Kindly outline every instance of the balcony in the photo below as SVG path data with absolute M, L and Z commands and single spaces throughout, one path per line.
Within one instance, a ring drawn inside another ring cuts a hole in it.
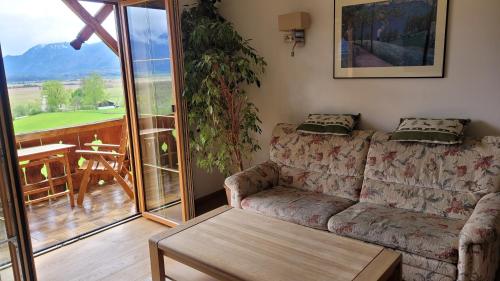
M 68 196 L 55 197 L 49 200 L 39 200 L 44 194 L 33 194 L 26 198 L 26 209 L 32 240 L 33 248 L 35 252 L 41 251 L 94 230 L 134 215 L 137 213 L 135 200 L 130 199 L 118 183 L 109 175 L 91 176 L 88 189 L 81 207 L 77 206 L 72 208 Z M 90 149 L 84 144 L 93 143 L 120 144 L 123 122 L 121 118 L 102 122 L 46 131 L 16 135 L 16 141 L 18 148 L 27 148 L 59 143 L 76 145 L 68 154 L 69 165 L 76 199 L 83 176 L 83 170 L 79 169 L 84 162 L 82 156 L 74 151 L 82 149 Z M 44 164 L 35 165 L 24 168 L 20 172 L 23 183 L 35 188 L 36 183 L 47 183 L 46 175 L 47 171 Z M 56 192 L 64 192 L 68 185 L 64 182 L 58 182 L 57 178 L 64 178 L 65 172 L 64 165 L 58 162 L 49 163 L 52 178 L 54 178 L 54 188 Z M 124 162 L 129 163 L 128 152 Z

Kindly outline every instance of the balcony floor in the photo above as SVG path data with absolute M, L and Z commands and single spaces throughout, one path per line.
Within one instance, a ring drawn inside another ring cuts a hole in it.
M 71 208 L 68 197 L 63 197 L 53 200 L 25 207 L 26 208 L 31 234 L 33 248 L 35 252 L 55 245 L 77 236 L 118 221 L 136 214 L 136 203 L 128 197 L 120 186 L 115 183 L 99 186 L 90 186 L 84 200 L 83 207 L 76 206 Z

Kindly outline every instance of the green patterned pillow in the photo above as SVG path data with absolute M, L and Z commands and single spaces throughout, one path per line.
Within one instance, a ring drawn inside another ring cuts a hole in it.
M 350 135 L 358 123 L 360 118 L 360 114 L 356 115 L 342 114 L 310 114 L 306 121 L 297 128 L 298 133 L 320 134 L 341 135 Z
M 437 144 L 458 144 L 462 143 L 463 136 L 465 127 L 470 123 L 470 120 L 462 119 L 440 119 L 418 118 L 402 118 L 398 129 L 393 134 L 390 139 L 393 141 L 410 142 L 432 143 Z

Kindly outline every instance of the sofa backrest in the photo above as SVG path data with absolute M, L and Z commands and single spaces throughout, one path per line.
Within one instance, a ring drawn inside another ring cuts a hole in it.
M 280 168 L 279 185 L 292 187 L 345 198 L 358 201 L 363 179 L 363 175 L 372 131 L 354 131 L 351 136 L 343 136 L 304 134 L 296 132 L 297 125 L 279 124 L 274 130 L 271 144 L 270 157 Z
M 372 139 L 368 155 L 364 181 L 360 201 L 380 204 L 443 216 L 452 218 L 465 219 L 470 216 L 478 200 L 486 194 L 499 191 L 500 185 L 500 137 L 486 137 L 481 140 L 467 139 L 462 145 L 434 145 L 411 143 L 400 143 L 389 140 L 390 134 L 376 132 Z

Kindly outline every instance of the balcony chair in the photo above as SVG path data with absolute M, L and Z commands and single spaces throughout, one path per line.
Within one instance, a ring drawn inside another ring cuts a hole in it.
M 78 206 L 82 206 L 85 194 L 86 193 L 91 175 L 100 178 L 107 176 L 112 176 L 120 185 L 129 197 L 132 199 L 134 198 L 133 187 L 124 179 L 131 176 L 127 167 L 124 163 L 126 159 L 128 143 L 128 132 L 126 119 L 124 118 L 121 135 L 120 144 L 97 144 L 87 143 L 83 146 L 90 148 L 96 147 L 100 150 L 95 151 L 91 149 L 87 150 L 77 150 L 76 153 L 82 155 L 86 160 L 79 169 L 84 171 L 79 191 L 77 202 Z

